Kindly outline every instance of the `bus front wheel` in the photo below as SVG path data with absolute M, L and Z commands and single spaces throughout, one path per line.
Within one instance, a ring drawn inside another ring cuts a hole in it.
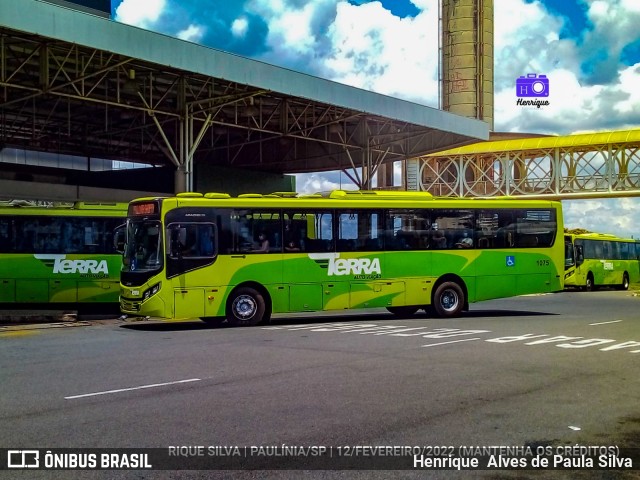
M 463 290 L 457 282 L 449 281 L 441 284 L 437 287 L 433 295 L 432 303 L 432 307 L 437 316 L 450 318 L 458 316 L 465 306 L 465 300 Z
M 256 325 L 262 321 L 265 314 L 266 305 L 264 298 L 261 293 L 254 289 L 249 287 L 243 287 L 234 291 L 228 299 L 226 311 L 226 318 L 231 326 L 251 326 Z

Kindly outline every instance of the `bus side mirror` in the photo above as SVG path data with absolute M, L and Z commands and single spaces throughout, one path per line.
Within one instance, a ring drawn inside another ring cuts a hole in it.
M 126 239 L 126 224 L 119 225 L 114 231 L 113 242 L 115 251 L 121 254 L 124 254 Z
M 576 266 L 580 266 L 583 262 L 584 264 L 584 259 L 583 246 L 579 245 L 578 245 L 574 248 L 576 248 Z

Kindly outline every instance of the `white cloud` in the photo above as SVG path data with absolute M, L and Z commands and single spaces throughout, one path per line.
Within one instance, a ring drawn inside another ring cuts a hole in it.
M 622 9 L 627 12 L 640 13 L 640 3 L 636 0 L 621 0 L 620 4 Z
M 602 64 L 610 67 L 616 64 L 619 55 L 625 45 L 638 39 L 638 25 L 640 25 L 640 9 L 639 2 L 626 0 L 587 0 L 589 7 L 587 13 L 589 19 L 593 24 L 594 28 L 586 33 L 584 41 L 585 50 L 593 50 L 598 53 L 602 51 L 606 52 L 607 57 Z
M 240 17 L 232 22 L 231 29 L 232 34 L 236 37 L 244 37 L 247 31 L 248 27 L 248 21 L 246 17 Z
M 640 83 L 640 63 L 638 63 L 621 70 L 620 75 L 619 91 L 624 92 L 628 97 L 617 102 L 613 106 L 618 113 L 626 115 L 637 113 L 640 108 L 640 91 L 639 87 Z
M 143 2 L 139 0 L 123 0 L 121 4 L 116 9 L 116 18 L 121 22 L 126 24 L 138 26 L 143 28 L 147 28 L 152 24 L 157 21 L 166 6 L 166 0 L 147 0 Z
M 585 200 L 563 201 L 564 224 L 568 228 L 583 228 L 593 232 L 613 234 L 618 236 L 640 238 L 640 230 L 635 220 L 640 212 L 640 205 L 636 198 L 623 198 L 619 199 L 601 199 Z
M 274 59 L 278 65 L 290 61 L 295 63 L 297 58 L 309 56 L 318 60 L 318 44 L 324 41 L 322 33 L 318 31 L 318 26 L 335 8 L 336 0 L 316 0 L 304 2 L 291 2 L 283 0 L 251 0 L 246 7 L 269 23 L 269 30 L 267 44 L 272 51 L 267 55 L 269 60 Z M 308 68 L 313 68 L 313 65 L 307 65 Z
M 435 106 L 438 102 L 437 65 L 438 52 L 437 13 L 433 2 L 424 1 L 425 10 L 415 17 L 400 19 L 387 10 L 378 2 L 366 3 L 360 6 L 337 0 L 320 0 L 304 2 L 275 2 L 267 0 L 254 0 L 249 4 L 252 10 L 268 22 L 269 26 L 268 44 L 271 50 L 263 59 L 281 64 L 290 62 L 289 66 L 301 65 L 313 74 L 346 84 Z
M 177 33 L 177 37 L 183 40 L 191 41 L 192 42 L 197 43 L 201 40 L 204 33 L 204 29 L 202 26 L 194 25 L 189 25 L 187 28 Z
M 425 10 L 415 17 L 399 18 L 394 16 L 377 2 L 356 6 L 341 1 L 338 5 L 336 18 L 328 32 L 332 47 L 329 53 L 321 62 L 324 73 L 330 75 L 333 80 L 385 94 L 396 96 L 434 106 L 438 106 L 438 88 L 437 77 L 438 51 L 437 14 L 433 8 Z

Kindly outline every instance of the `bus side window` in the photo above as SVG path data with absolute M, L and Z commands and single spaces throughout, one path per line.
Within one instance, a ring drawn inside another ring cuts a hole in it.
M 10 218 L 0 218 L 0 253 L 6 253 L 10 252 L 13 248 L 12 246 L 13 242 L 12 227 L 12 222 Z

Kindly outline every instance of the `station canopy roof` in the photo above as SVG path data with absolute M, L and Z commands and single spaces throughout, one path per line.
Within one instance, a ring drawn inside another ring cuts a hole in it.
M 488 139 L 488 124 L 422 105 L 336 83 L 123 24 L 108 19 L 37 0 L 0 0 L 1 95 L 0 103 L 0 146 L 177 167 L 188 160 L 225 166 L 287 173 L 342 169 L 364 165 L 364 159 L 378 163 L 414 157 Z

